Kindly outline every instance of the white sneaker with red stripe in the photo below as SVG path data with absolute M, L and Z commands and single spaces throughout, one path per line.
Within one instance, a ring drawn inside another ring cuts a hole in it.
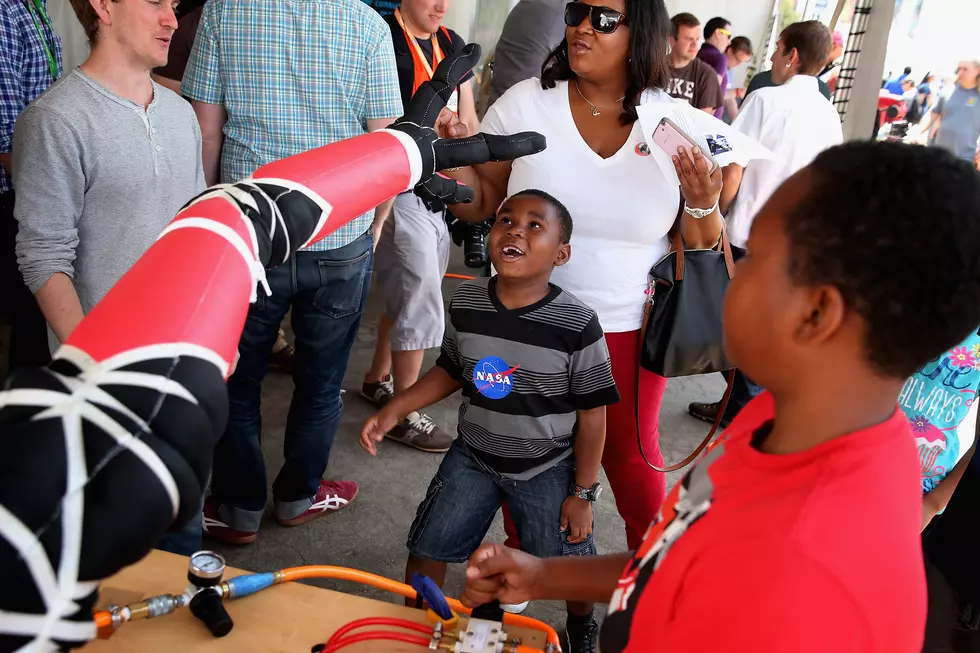
M 282 502 L 276 499 L 276 518 L 279 524 L 286 526 L 299 526 L 324 515 L 336 512 L 345 508 L 353 502 L 358 492 L 358 485 L 352 481 L 333 481 L 321 480 L 316 496 L 309 499 L 298 501 Z

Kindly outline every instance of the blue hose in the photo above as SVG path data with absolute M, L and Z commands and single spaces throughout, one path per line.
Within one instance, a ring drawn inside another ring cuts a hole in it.
M 275 576 L 274 572 L 262 573 L 238 576 L 227 581 L 230 588 L 230 598 L 236 599 L 245 597 L 267 588 L 274 584 Z

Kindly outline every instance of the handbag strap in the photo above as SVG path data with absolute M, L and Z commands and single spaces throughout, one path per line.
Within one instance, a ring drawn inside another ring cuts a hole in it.
M 697 459 L 714 437 L 721 423 L 731 396 L 736 372 L 735 368 L 729 371 L 727 387 L 719 406 L 718 413 L 712 426 L 707 434 L 696 448 L 680 462 L 664 467 L 660 467 L 651 463 L 644 452 L 640 427 L 639 413 L 640 368 L 638 364 L 637 369 L 637 381 L 636 396 L 634 405 L 636 425 L 637 443 L 642 459 L 651 468 L 658 472 L 667 473 L 682 469 Z
M 683 281 L 685 268 L 684 261 L 684 247 L 682 231 L 679 225 L 680 216 L 679 215 L 677 226 L 670 234 L 670 242 L 671 248 L 675 253 L 675 273 L 674 277 L 675 281 Z M 720 237 L 715 249 L 722 252 L 725 262 L 728 275 L 730 280 L 734 277 L 735 269 L 735 264 L 727 231 L 723 218 Z M 681 212 L 683 212 L 683 201 L 682 199 Z

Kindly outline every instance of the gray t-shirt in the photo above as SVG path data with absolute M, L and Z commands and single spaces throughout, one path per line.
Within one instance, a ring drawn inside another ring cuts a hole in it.
M 76 68 L 61 78 L 31 104 L 17 120 L 14 136 L 14 186 L 16 193 L 15 216 L 19 224 L 16 249 L 19 268 L 30 291 L 37 292 L 54 273 L 61 272 L 72 278 L 84 312 L 88 312 L 139 258 L 186 202 L 205 188 L 201 156 L 201 132 L 191 105 L 168 89 L 154 83 L 154 98 L 147 109 L 116 95 Z M 53 350 L 58 344 L 52 333 L 48 332 Z
M 488 102 L 489 107 L 512 86 L 524 80 L 540 76 L 542 65 L 549 54 L 565 37 L 564 10 L 567 0 L 520 0 L 508 16 L 495 49 L 493 65 L 493 75 Z
M 980 91 L 976 89 L 966 89 L 956 86 L 950 97 L 940 97 L 934 110 L 941 118 L 940 127 L 933 144 L 946 148 L 962 159 L 972 161 L 977 151 L 978 141 L 980 137 Z

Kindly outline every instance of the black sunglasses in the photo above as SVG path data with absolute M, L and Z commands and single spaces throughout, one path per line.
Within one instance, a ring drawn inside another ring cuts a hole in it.
M 608 7 L 591 5 L 578 2 L 571 2 L 566 5 L 564 15 L 565 25 L 572 27 L 579 26 L 585 18 L 589 17 L 592 28 L 596 33 L 605 34 L 611 34 L 622 24 L 626 23 L 626 15 Z

